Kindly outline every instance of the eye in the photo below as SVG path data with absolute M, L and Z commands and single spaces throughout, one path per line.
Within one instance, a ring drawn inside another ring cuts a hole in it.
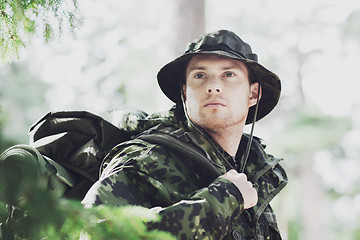
M 205 74 L 201 73 L 196 73 L 194 76 L 195 79 L 201 79 L 205 78 Z
M 224 75 L 226 77 L 233 77 L 236 75 L 232 72 L 225 72 Z

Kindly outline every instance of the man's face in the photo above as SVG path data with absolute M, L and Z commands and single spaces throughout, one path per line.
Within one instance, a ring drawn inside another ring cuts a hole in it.
M 243 126 L 245 123 L 249 107 L 256 104 L 256 100 L 258 83 L 255 83 L 250 86 L 248 78 L 248 72 L 244 63 L 238 60 L 206 54 L 202 55 L 200 54 L 194 56 L 189 62 L 186 71 L 186 83 L 183 87 L 186 108 L 189 118 L 197 125 L 208 131 L 220 131 L 225 128 L 235 126 Z

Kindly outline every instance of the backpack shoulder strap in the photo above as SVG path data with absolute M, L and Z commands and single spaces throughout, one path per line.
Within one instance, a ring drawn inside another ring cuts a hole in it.
M 212 164 L 210 160 L 206 158 L 202 152 L 190 143 L 182 141 L 178 138 L 179 134 L 172 134 L 170 135 L 159 131 L 148 133 L 146 132 L 136 137 L 136 138 L 152 143 L 158 144 L 162 146 L 167 147 L 175 151 L 187 156 L 197 163 L 201 168 L 206 169 L 208 175 L 215 178 L 221 175 L 219 170 Z

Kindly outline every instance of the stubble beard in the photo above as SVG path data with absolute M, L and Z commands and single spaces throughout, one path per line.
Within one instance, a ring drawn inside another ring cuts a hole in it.
M 223 135 L 228 133 L 233 134 L 234 132 L 238 132 L 238 129 L 243 129 L 244 123 L 246 116 L 240 116 L 236 117 L 230 116 L 223 116 L 225 117 L 215 116 L 217 117 L 209 116 L 202 115 L 197 118 L 193 119 L 190 116 L 190 118 L 194 124 L 200 127 L 207 132 L 212 135 L 214 134 L 219 135 Z

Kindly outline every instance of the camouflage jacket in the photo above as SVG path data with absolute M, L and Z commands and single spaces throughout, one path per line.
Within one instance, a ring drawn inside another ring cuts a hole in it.
M 278 164 L 279 159 L 265 153 L 263 148 L 259 141 L 254 140 L 251 149 L 245 172 L 249 179 L 257 190 L 259 199 L 256 207 L 244 210 L 242 196 L 237 187 L 228 180 L 217 177 L 232 168 L 239 168 L 238 164 L 210 137 L 187 121 L 178 120 L 173 109 L 166 113 L 139 118 L 129 114 L 121 126 L 133 133 L 140 133 L 140 136 L 130 141 L 119 144 L 110 152 L 104 160 L 100 178 L 91 188 L 82 202 L 87 206 L 106 204 L 118 206 L 129 205 L 138 205 L 158 211 L 161 217 L 161 222 L 155 223 L 149 223 L 149 228 L 169 231 L 179 239 L 281 239 L 277 226 L 275 216 L 269 204 L 272 199 L 287 184 L 287 177 L 282 167 Z M 207 159 L 208 165 L 218 169 L 219 175 L 209 174 L 208 167 L 197 163 L 187 155 L 160 145 L 152 143 L 141 138 L 144 129 L 146 134 L 157 132 L 174 135 L 185 143 L 193 146 L 199 149 Z M 236 159 L 240 159 L 241 154 L 245 151 L 247 136 L 243 135 Z

